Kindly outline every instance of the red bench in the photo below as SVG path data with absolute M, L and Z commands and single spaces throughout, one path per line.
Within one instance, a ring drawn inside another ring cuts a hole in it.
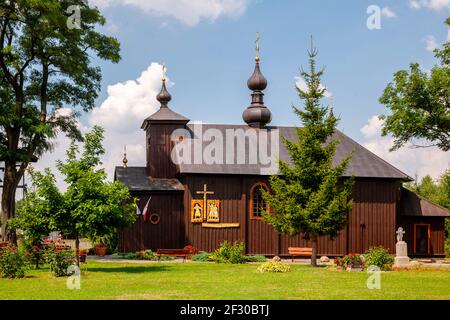
M 294 259 L 295 256 L 300 257 L 311 257 L 312 255 L 312 248 L 291 247 L 290 247 L 288 249 L 289 255 L 291 255 L 293 263 Z
M 183 249 L 157 249 L 156 256 L 157 254 L 158 260 L 159 260 L 161 256 L 168 256 L 177 257 L 181 257 L 183 258 L 183 262 L 185 262 L 186 258 L 191 256 L 192 255 L 191 250 Z

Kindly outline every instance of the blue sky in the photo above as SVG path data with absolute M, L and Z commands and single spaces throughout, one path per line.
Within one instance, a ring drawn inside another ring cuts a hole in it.
M 450 15 L 450 10 L 413 9 L 407 1 L 266 1 L 250 1 L 245 13 L 237 17 L 220 17 L 214 21 L 200 21 L 196 26 L 189 26 L 172 17 L 153 15 L 143 12 L 139 7 L 119 5 L 103 8 L 102 12 L 115 27 L 112 33 L 122 44 L 122 61 L 117 65 L 101 63 L 104 75 L 99 103 L 106 98 L 106 85 L 134 78 L 152 62 L 167 62 L 170 77 L 176 84 L 170 89 L 173 96 L 172 107 L 191 119 L 222 123 L 242 123 L 241 115 L 250 100 L 246 82 L 253 69 L 255 31 L 261 32 L 261 45 L 262 71 L 270 83 L 266 92 L 266 104 L 273 112 L 273 125 L 293 125 L 299 122 L 293 115 L 289 105 L 300 102 L 294 89 L 294 79 L 300 66 L 307 67 L 306 49 L 309 45 L 309 36 L 313 35 L 319 52 L 318 63 L 326 67 L 323 83 L 332 91 L 335 109 L 342 119 L 339 127 L 355 139 L 363 139 L 360 129 L 371 116 L 385 112 L 385 108 L 378 103 L 378 99 L 387 83 L 392 79 L 393 72 L 407 67 L 410 62 L 417 61 L 429 69 L 435 62 L 433 54 L 425 49 L 425 37 L 433 34 L 439 42 L 445 40 L 448 31 L 442 22 Z M 366 26 L 367 15 L 366 10 L 371 3 L 382 7 L 389 6 L 398 18 L 381 17 L 381 30 L 369 30 Z
M 94 124 L 102 125 L 106 129 L 105 145 L 107 152 L 103 160 L 111 177 L 115 166 L 121 164 L 125 144 L 130 165 L 145 165 L 145 138 L 140 126 L 143 120 L 160 107 L 155 99 L 161 84 L 161 62 L 167 63 L 172 99 L 170 105 L 173 110 L 191 119 L 211 123 L 243 124 L 242 113 L 250 102 L 250 92 L 245 84 L 254 69 L 255 32 L 261 33 L 261 69 L 268 81 L 268 87 L 265 91 L 265 104 L 272 110 L 272 125 L 302 125 L 291 110 L 292 103 L 302 106 L 294 88 L 300 67 L 308 67 L 307 51 L 311 34 L 319 51 L 318 65 L 326 67 L 323 83 L 332 94 L 332 98 L 323 102 L 333 104 L 335 112 L 341 116 L 340 129 L 370 150 L 413 177 L 429 174 L 436 178 L 450 165 L 450 153 L 444 153 L 435 148 L 419 149 L 404 148 L 395 152 L 388 152 L 394 139 L 380 136 L 381 123 L 376 116 L 388 111 L 377 101 L 396 70 L 408 68 L 409 62 L 418 62 L 428 71 L 436 62 L 431 49 L 442 44 L 450 35 L 444 21 L 450 14 L 450 0 L 347 1 L 241 0 L 89 0 L 91 4 L 97 5 L 108 21 L 100 30 L 120 40 L 122 60 L 117 65 L 95 59 L 93 63 L 102 67 L 103 72 L 102 89 L 95 109 L 81 118 L 80 126 L 87 131 Z M 54 152 L 43 158 L 37 168 L 53 166 L 55 160 L 63 158 L 68 142 L 67 138 L 60 137 Z M 380 30 L 367 29 L 367 7 L 376 5 L 382 10 Z

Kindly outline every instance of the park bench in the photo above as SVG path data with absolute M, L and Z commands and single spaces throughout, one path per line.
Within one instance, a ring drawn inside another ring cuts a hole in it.
M 289 247 L 288 250 L 289 255 L 292 257 L 292 262 L 294 261 L 294 257 L 311 257 L 312 255 L 312 248 L 293 247 Z
M 157 254 L 158 260 L 159 260 L 161 256 L 168 256 L 177 257 L 181 257 L 183 258 L 183 262 L 185 262 L 186 258 L 192 255 L 191 250 L 185 249 L 157 249 L 156 256 Z

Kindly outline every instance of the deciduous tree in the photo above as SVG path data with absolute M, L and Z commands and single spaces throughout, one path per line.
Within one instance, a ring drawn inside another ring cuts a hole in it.
M 59 130 L 65 132 L 69 137 L 80 139 L 81 135 L 76 125 L 76 118 L 81 110 L 88 111 L 92 109 L 100 87 L 101 69 L 92 65 L 92 58 L 97 57 L 114 62 L 120 61 L 119 44 L 116 39 L 97 32 L 96 27 L 105 23 L 105 19 L 96 8 L 91 8 L 86 0 L 6 0 L 0 2 L 0 160 L 5 162 L 2 196 L 2 239 L 15 241 L 14 234 L 7 234 L 6 223 L 14 215 L 16 188 L 30 162 L 51 147 L 51 142 Z M 72 15 L 79 10 L 80 21 L 73 21 Z M 61 107 L 70 108 L 71 112 L 60 112 Z

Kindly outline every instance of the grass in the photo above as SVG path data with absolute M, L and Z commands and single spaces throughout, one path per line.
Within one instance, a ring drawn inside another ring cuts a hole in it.
M 450 270 L 421 270 L 381 273 L 381 290 L 369 290 L 366 286 L 368 274 L 364 272 L 354 273 L 333 270 L 329 268 L 314 268 L 302 265 L 291 265 L 292 272 L 279 274 L 258 273 L 256 269 L 259 264 L 229 265 L 197 262 L 189 263 L 152 263 L 148 264 L 128 263 L 114 263 L 90 261 L 82 267 L 81 290 L 69 290 L 66 286 L 66 278 L 54 278 L 47 269 L 33 270 L 29 271 L 26 278 L 13 280 L 0 279 L 0 299 L 193 299 L 197 300 L 206 299 L 450 299 Z

